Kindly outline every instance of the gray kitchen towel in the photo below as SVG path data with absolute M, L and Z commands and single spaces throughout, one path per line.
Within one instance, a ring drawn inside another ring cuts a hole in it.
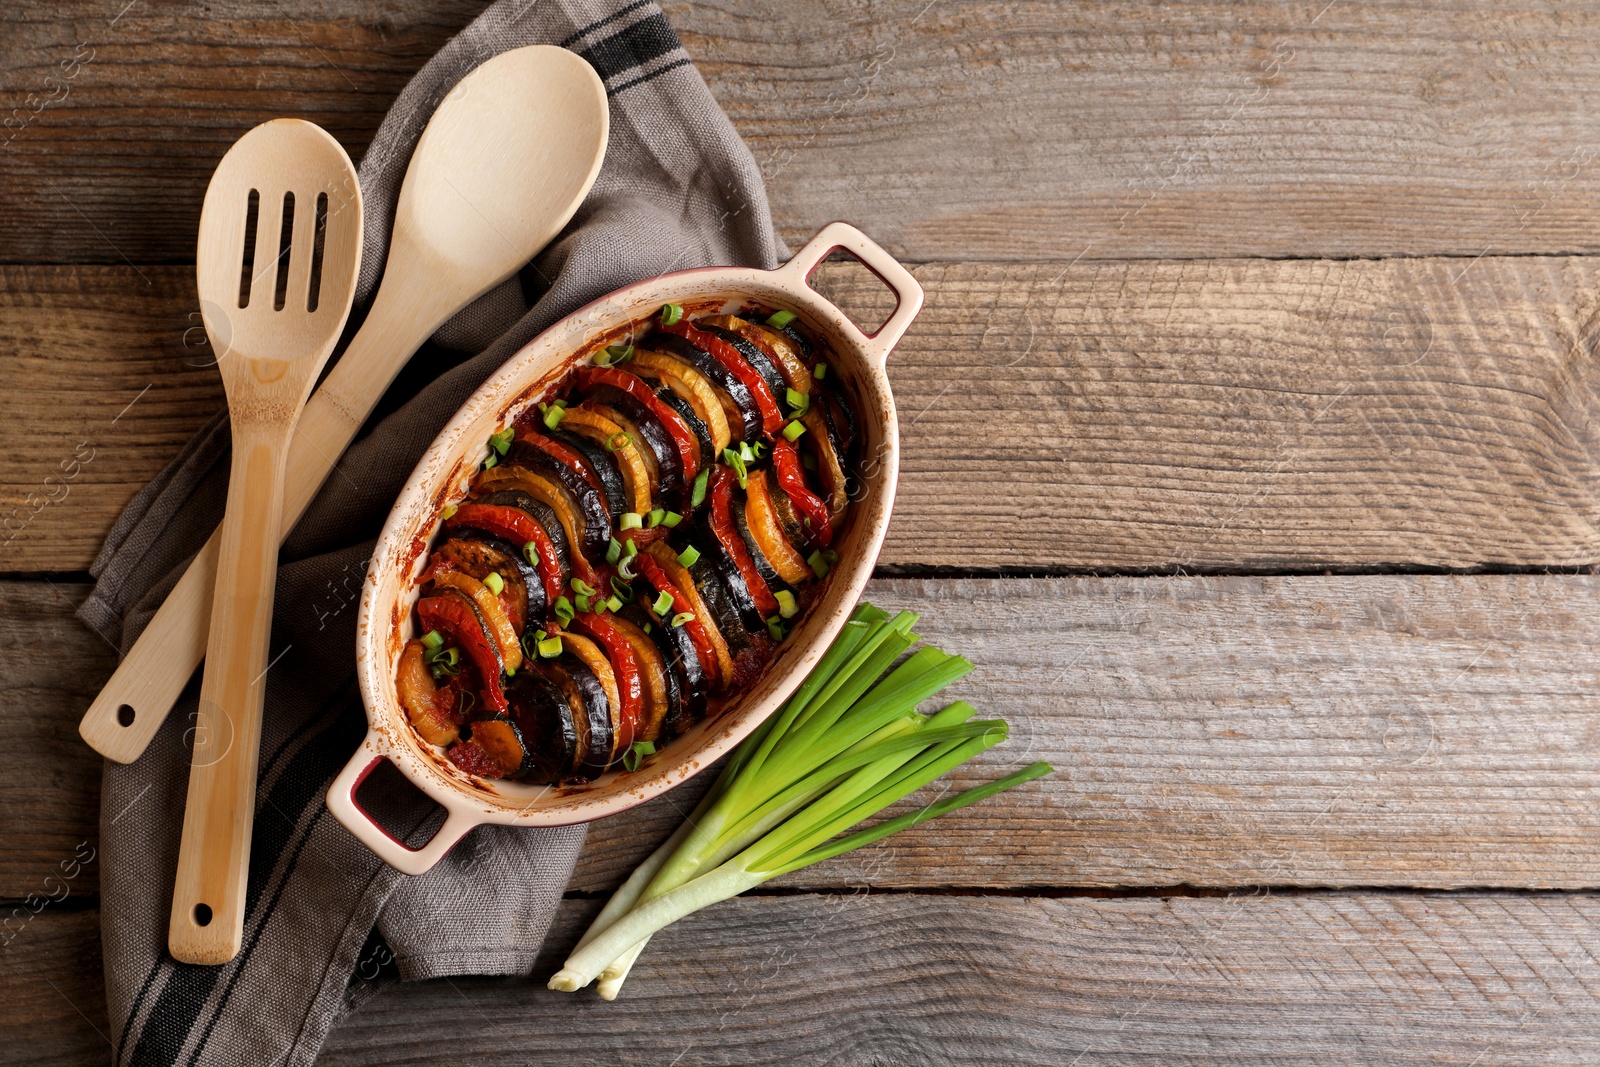
M 491 6 L 420 71 L 391 108 L 359 168 L 368 211 L 358 313 L 379 279 L 398 190 L 415 141 L 444 94 L 464 75 L 500 51 L 535 43 L 556 43 L 582 54 L 604 78 L 610 100 L 611 141 L 599 179 L 567 230 L 518 276 L 453 319 L 412 361 L 284 545 L 280 563 L 243 950 L 221 968 L 177 964 L 164 947 L 188 773 L 188 755 L 198 684 L 192 684 L 145 754 L 133 764 L 105 766 L 101 821 L 102 941 L 115 1062 L 122 1064 L 305 1064 L 313 1062 L 332 1024 L 389 974 L 407 980 L 454 974 L 515 974 L 529 971 L 583 841 L 582 827 L 542 831 L 480 826 L 428 874 L 407 879 L 380 862 L 326 813 L 324 791 L 362 738 L 366 723 L 353 682 L 354 616 L 366 560 L 389 507 L 425 447 L 468 395 L 526 341 L 577 307 L 621 285 L 668 270 L 718 263 L 772 267 L 784 250 L 774 235 L 758 168 L 696 71 L 660 10 L 650 0 L 504 0 Z M 228 468 L 227 421 L 220 415 L 127 507 L 92 569 L 98 583 L 80 614 L 87 623 L 124 649 L 136 638 L 179 573 L 219 520 Z M 440 819 L 409 786 L 388 780 L 370 803 L 384 823 L 423 841 Z

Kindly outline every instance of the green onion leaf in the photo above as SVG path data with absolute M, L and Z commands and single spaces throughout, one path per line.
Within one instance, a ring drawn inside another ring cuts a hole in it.
M 620 577 L 613 575 L 610 579 L 611 588 L 614 594 L 625 599 L 631 599 L 633 596 L 633 591 L 630 585 L 623 581 Z M 619 610 L 615 608 L 612 610 Z
M 632 538 L 624 543 L 624 551 L 623 553 L 624 561 L 630 560 L 637 554 L 638 550 L 637 544 Z
M 491 452 L 484 461 L 482 467 L 483 470 L 488 470 L 496 466 L 498 462 L 498 456 Z
M 730 448 L 725 448 L 722 455 L 726 461 L 734 470 L 741 488 L 746 488 L 748 474 L 744 459 L 740 453 Z M 697 505 L 701 502 L 697 499 L 693 502 Z M 697 493 L 699 492 L 697 482 Z
M 587 612 L 591 611 L 590 602 L 590 596 L 587 594 L 577 594 L 574 599 L 578 613 Z
M 605 558 L 608 564 L 615 565 L 620 560 L 622 553 L 622 546 L 620 541 L 616 537 L 611 537 Z
M 647 523 L 648 527 L 653 528 L 660 525 L 666 515 L 666 510 L 657 508 L 649 512 L 647 518 Z
M 435 651 L 442 647 L 443 643 L 443 637 L 435 630 L 431 630 L 421 638 L 421 642 L 425 649 L 429 651 Z
M 797 415 L 805 412 L 809 408 L 810 400 L 809 394 L 802 393 L 791 387 L 786 389 L 785 398 L 787 404 Z
M 537 568 L 539 561 L 539 556 L 537 552 L 536 542 L 530 541 L 523 546 L 523 553 L 529 564 Z
M 620 518 L 620 529 L 624 531 L 632 529 L 639 529 L 643 527 L 644 519 L 638 512 L 623 512 Z
M 661 591 L 653 603 L 652 608 L 656 615 L 664 615 L 673 607 L 675 600 L 671 593 L 666 591 Z
M 609 365 L 616 366 L 628 361 L 634 355 L 634 346 L 630 344 L 611 344 L 605 350 L 610 358 Z
M 656 750 L 653 742 L 645 741 L 639 741 L 632 744 L 628 752 L 624 754 L 623 763 L 626 770 L 630 772 L 637 771 L 643 758 L 654 754 Z
M 739 454 L 746 464 L 754 462 L 757 457 L 756 453 L 752 449 L 750 444 L 744 440 L 739 443 Z
M 692 567 L 699 559 L 701 554 L 692 544 L 687 546 L 678 554 L 677 559 L 680 564 L 685 567 Z
M 686 611 L 675 614 L 670 621 L 671 628 L 679 628 L 689 621 L 692 621 L 695 617 L 693 612 Z
M 831 567 L 820 551 L 815 551 L 807 558 L 807 562 L 818 579 L 826 577 Z
M 682 307 L 678 305 L 669 303 L 663 306 L 660 312 L 661 320 L 664 325 L 674 325 L 682 319 L 684 311 Z
M 650 634 L 653 629 L 653 624 L 647 620 L 643 624 L 642 629 L 645 634 Z
M 696 478 L 692 492 L 691 507 L 699 507 L 703 502 L 706 494 L 710 470 L 709 466 L 700 471 Z
M 778 329 L 782 329 L 794 321 L 797 316 L 792 311 L 784 310 L 779 310 L 766 318 L 766 324 Z
M 779 606 L 779 612 L 782 618 L 787 619 L 792 618 L 798 611 L 798 605 L 794 593 L 785 589 L 776 591 L 775 598 Z
M 606 607 L 613 613 L 621 610 L 624 602 L 619 596 L 613 595 L 604 602 Z
M 683 516 L 678 513 L 671 511 L 665 513 L 662 521 L 669 528 L 675 528 L 682 520 Z
M 551 430 L 555 430 L 559 425 L 565 413 L 564 407 L 553 405 L 548 408 L 543 417 L 544 425 Z
M 575 615 L 574 606 L 568 598 L 564 595 L 557 598 L 554 610 L 559 622 L 564 626 L 570 625 Z
M 587 595 L 593 595 L 598 591 L 580 578 L 575 576 L 570 579 L 569 584 L 572 590 L 577 593 Z
M 825 379 L 828 371 L 828 364 L 824 362 L 819 362 L 813 367 L 812 374 L 813 378 L 819 381 Z
M 791 443 L 797 440 L 805 431 L 805 427 L 800 421 L 796 420 L 790 422 L 784 426 L 782 433 L 783 437 Z
M 608 451 L 615 452 L 628 447 L 632 445 L 632 438 L 627 432 L 620 430 L 612 435 L 605 441 L 605 446 Z
M 483 583 L 493 595 L 499 596 L 502 592 L 504 588 L 504 580 L 498 572 L 490 571 L 483 580 Z
M 545 658 L 555 658 L 561 656 L 563 649 L 563 643 L 559 637 L 544 637 L 537 641 L 537 650 L 540 657 Z
M 775 642 L 780 642 L 784 639 L 785 633 L 780 620 L 780 616 L 772 616 L 766 620 L 766 625 L 769 636 Z
M 513 441 L 515 432 L 513 427 L 508 427 L 491 436 L 489 440 L 490 447 L 499 455 L 503 456 L 507 453 Z
M 806 452 L 801 455 L 802 466 L 808 471 L 816 472 L 817 468 L 817 462 L 815 457 L 810 452 Z
M 454 516 L 457 512 L 458 508 L 457 504 L 450 504 L 441 510 L 441 520 L 448 520 Z

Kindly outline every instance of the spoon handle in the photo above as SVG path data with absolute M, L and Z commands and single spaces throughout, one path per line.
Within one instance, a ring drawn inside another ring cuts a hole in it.
M 369 316 L 351 344 L 306 405 L 288 451 L 282 520 L 274 547 L 294 526 L 399 370 L 451 312 L 428 292 L 425 269 L 400 270 L 394 257 Z M 221 530 L 207 541 L 83 716 L 79 733 L 92 748 L 115 762 L 130 763 L 142 754 L 206 654 Z M 407 252 L 411 262 L 417 262 L 415 250 Z
M 277 559 L 278 532 L 284 507 L 284 479 L 289 427 L 236 425 L 226 512 L 220 532 L 220 553 L 208 644 L 209 658 L 202 683 L 169 929 L 169 951 L 180 962 L 218 965 L 234 958 L 241 944 Z

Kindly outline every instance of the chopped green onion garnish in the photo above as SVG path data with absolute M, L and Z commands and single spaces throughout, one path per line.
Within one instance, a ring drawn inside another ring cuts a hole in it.
M 745 488 L 747 484 L 748 473 L 744 459 L 740 453 L 731 448 L 725 448 L 722 455 L 726 461 L 735 471 L 740 487 Z M 693 502 L 698 505 L 703 494 L 699 492 L 697 482 L 697 495 Z
M 669 303 L 663 306 L 660 313 L 663 324 L 667 325 L 671 325 L 675 324 L 681 320 L 683 316 L 683 308 L 678 305 Z
M 840 555 L 834 550 L 829 548 L 822 550 L 822 555 L 825 561 L 831 565 L 837 563 Z
M 557 428 L 564 417 L 565 411 L 564 407 L 552 405 L 545 411 L 543 419 L 544 425 L 549 429 L 553 430 Z
M 674 528 L 681 522 L 683 517 L 678 513 L 669 511 L 665 513 L 662 522 L 669 528 Z
M 615 366 L 625 362 L 633 356 L 635 347 L 631 344 L 614 344 L 607 347 L 606 352 L 610 357 L 610 365 Z
M 640 514 L 633 512 L 624 512 L 620 517 L 620 529 L 624 531 L 632 529 L 639 529 L 643 527 L 644 519 Z
M 574 597 L 576 607 L 578 612 L 586 612 L 590 611 L 590 597 L 586 594 L 579 594 Z
M 780 310 L 770 315 L 766 320 L 766 324 L 778 329 L 782 329 L 795 320 L 796 314 L 791 311 L 785 310 Z
M 609 609 L 609 599 L 605 597 L 597 595 L 592 601 L 590 609 L 595 615 L 602 615 Z
M 610 583 L 613 593 L 626 599 L 631 599 L 633 595 L 632 588 L 619 577 L 613 574 L 610 579 Z
M 632 556 L 630 555 L 621 560 L 618 565 L 618 573 L 624 580 L 632 580 L 635 576 L 631 569 Z M 633 542 L 629 541 L 628 546 L 633 548 Z
M 775 615 L 766 620 L 767 630 L 770 638 L 775 642 L 781 642 L 785 636 L 785 632 L 781 624 L 780 617 Z
M 751 451 L 754 458 L 759 460 L 768 447 L 765 441 L 757 441 L 751 447 Z
M 513 440 L 515 431 L 513 427 L 508 427 L 491 436 L 489 440 L 490 445 L 498 455 L 506 455 Z
M 700 559 L 700 552 L 692 545 L 688 545 L 678 554 L 677 559 L 680 564 L 685 567 L 691 567 Z
M 443 643 L 443 637 L 435 630 L 430 631 L 421 638 L 422 645 L 429 651 L 435 651 L 442 647 Z
M 665 591 L 661 591 L 653 603 L 652 608 L 657 615 L 663 615 L 673 607 L 674 603 L 674 599 L 670 592 Z
M 593 595 L 598 591 L 580 578 L 575 576 L 571 578 L 569 583 L 572 590 L 577 593 L 587 595 Z
M 642 628 L 643 632 L 648 635 L 653 631 L 653 624 L 648 621 L 644 621 Z
M 622 546 L 620 541 L 616 537 L 611 537 L 605 558 L 607 563 L 614 565 L 620 560 L 622 552 Z
M 483 463 L 483 469 L 486 470 L 493 468 L 497 465 L 499 457 L 495 454 L 491 452 Z
M 570 624 L 574 617 L 575 613 L 573 605 L 565 595 L 558 597 L 554 610 L 557 617 L 563 626 Z
M 750 444 L 745 441 L 741 441 L 739 445 L 739 454 L 741 458 L 747 464 L 754 461 L 758 456 L 752 449 Z
M 797 440 L 805 431 L 805 427 L 799 420 L 794 420 L 785 425 L 783 432 L 783 437 L 791 443 Z
M 705 499 L 710 471 L 709 466 L 700 471 L 696 478 L 692 492 L 691 507 L 699 507 Z
M 824 362 L 819 362 L 813 367 L 812 374 L 813 378 L 820 381 L 824 379 L 828 371 L 828 364 Z
M 606 450 L 614 452 L 629 447 L 632 443 L 631 435 L 624 431 L 618 431 L 607 439 L 605 443 Z
M 807 559 L 807 563 L 819 579 L 825 577 L 831 568 L 828 562 L 820 551 L 814 551 Z
M 613 595 L 605 601 L 606 607 L 613 613 L 621 610 L 624 602 L 619 596 Z
M 624 543 L 624 553 L 623 551 L 624 562 L 630 560 L 637 554 L 638 550 L 637 545 L 633 539 L 630 539 Z
M 441 519 L 446 520 L 451 518 L 457 513 L 458 507 L 456 504 L 449 504 L 441 512 Z
M 695 617 L 694 613 L 686 611 L 675 614 L 670 621 L 671 628 L 679 628 L 689 621 L 692 621 Z
M 666 515 L 666 510 L 657 508 L 650 511 L 647 517 L 647 524 L 651 529 L 661 524 Z
M 775 592 L 775 598 L 779 606 L 780 616 L 785 619 L 791 618 L 798 612 L 798 605 L 794 594 L 787 589 Z
M 538 640 L 536 648 L 540 656 L 544 658 L 555 658 L 561 656 L 563 649 L 563 643 L 559 637 L 545 637 Z
M 801 413 L 808 409 L 810 401 L 809 394 L 799 392 L 791 387 L 786 389 L 785 400 L 789 407 L 797 414 Z
M 643 758 L 654 754 L 656 750 L 654 743 L 647 741 L 640 741 L 632 744 L 628 752 L 624 754 L 623 763 L 626 770 L 632 772 L 637 770 Z
M 501 594 L 504 588 L 504 581 L 502 577 L 499 573 L 491 571 L 484 578 L 483 583 L 489 590 L 493 594 L 497 596 Z

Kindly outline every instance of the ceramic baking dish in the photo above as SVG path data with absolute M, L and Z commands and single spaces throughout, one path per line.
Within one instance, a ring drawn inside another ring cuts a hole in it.
M 370 562 L 361 598 L 356 653 L 358 680 L 369 724 L 364 741 L 328 791 L 327 803 L 335 817 L 386 862 L 409 875 L 426 871 L 474 826 L 484 823 L 547 827 L 593 820 L 638 805 L 684 781 L 730 750 L 788 697 L 839 632 L 869 579 L 885 533 L 896 488 L 898 451 L 896 411 L 885 369 L 885 360 L 920 310 L 924 292 L 909 272 L 857 229 L 842 222 L 825 227 L 787 263 L 773 271 L 739 268 L 706 268 L 666 274 L 623 288 L 582 308 L 530 342 L 467 400 L 426 452 L 396 501 Z M 691 313 L 748 302 L 791 309 L 808 329 L 831 346 L 830 371 L 841 379 L 861 422 L 857 490 L 837 548 L 839 557 L 820 599 L 809 608 L 757 683 L 716 716 L 668 743 L 637 772 L 612 771 L 584 785 L 554 786 L 474 779 L 458 769 L 414 732 L 396 696 L 395 675 L 400 652 L 412 635 L 416 582 L 445 504 L 460 499 L 482 458 L 486 439 L 534 403 L 593 345 L 621 335 L 668 302 L 684 306 Z M 415 850 L 392 837 L 361 808 L 354 796 L 360 784 L 385 758 L 449 813 L 436 835 Z M 842 250 L 857 259 L 893 291 L 898 305 L 877 332 L 866 334 L 808 284 L 811 272 L 832 252 Z

